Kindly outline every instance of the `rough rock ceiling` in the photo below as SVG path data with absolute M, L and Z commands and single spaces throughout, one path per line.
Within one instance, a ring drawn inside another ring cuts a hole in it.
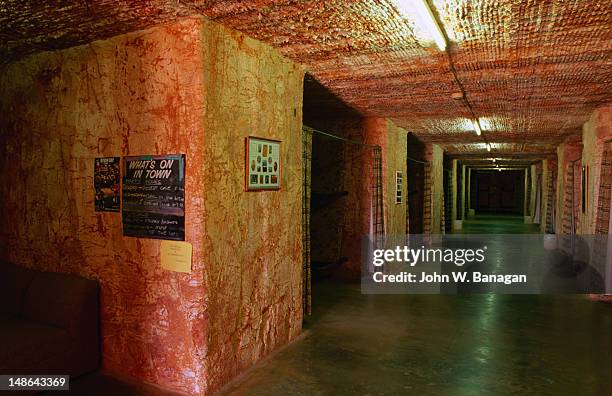
M 8 0 L 0 2 L 0 62 L 13 60 L 35 51 L 62 48 L 169 21 L 181 16 L 198 13 L 277 47 L 287 56 L 307 66 L 314 77 L 344 101 L 365 115 L 389 117 L 424 140 L 441 144 L 450 153 L 486 153 L 483 141 L 490 141 L 499 153 L 528 152 L 550 153 L 565 136 L 579 132 L 582 124 L 596 107 L 612 100 L 611 80 L 612 72 L 612 0 L 429 0 L 450 42 L 449 55 L 427 42 L 427 34 L 414 23 L 414 16 L 399 14 L 393 0 L 254 0 L 250 1 L 230 0 L 93 0 L 49 2 Z M 451 95 L 461 90 L 451 71 L 451 62 L 465 91 L 467 100 L 482 123 L 483 137 L 476 136 L 469 121 L 470 113 L 463 101 L 452 99 Z
M 540 156 L 527 156 L 519 157 L 511 155 L 501 155 L 497 154 L 490 157 L 482 158 L 475 155 L 463 156 L 458 157 L 462 164 L 474 168 L 493 167 L 497 166 L 504 167 L 526 167 L 537 163 L 537 160 L 543 158 Z M 495 158 L 495 162 L 493 162 L 493 158 Z

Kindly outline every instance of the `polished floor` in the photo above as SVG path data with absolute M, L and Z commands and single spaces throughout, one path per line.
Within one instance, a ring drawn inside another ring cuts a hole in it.
M 531 224 L 525 224 L 523 216 L 500 214 L 479 214 L 479 215 L 467 218 L 463 223 L 462 229 L 457 233 L 468 234 L 517 234 L 534 233 L 539 232 L 539 225 Z
M 313 316 L 306 321 L 304 336 L 250 370 L 221 391 L 222 395 L 529 395 L 612 395 L 612 305 L 591 301 L 580 295 L 553 295 L 531 296 L 482 294 L 478 295 L 362 295 L 359 285 L 324 282 L 313 285 Z M 508 233 L 536 232 L 536 226 L 522 224 L 522 218 L 507 216 L 479 216 L 466 222 L 465 232 Z

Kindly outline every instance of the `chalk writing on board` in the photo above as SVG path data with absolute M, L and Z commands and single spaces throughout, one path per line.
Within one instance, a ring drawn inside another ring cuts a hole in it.
M 184 241 L 185 237 L 184 229 L 185 175 L 185 155 L 162 155 L 160 156 L 140 156 L 124 158 L 124 174 L 122 194 L 123 232 L 126 236 Z

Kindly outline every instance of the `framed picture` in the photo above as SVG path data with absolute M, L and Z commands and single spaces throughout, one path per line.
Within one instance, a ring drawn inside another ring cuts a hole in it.
M 403 172 L 401 171 L 396 171 L 396 190 L 395 203 L 400 205 L 403 201 Z
M 245 139 L 246 143 L 245 165 L 246 163 L 245 178 L 246 191 L 276 190 L 280 190 L 281 174 L 282 167 L 281 164 L 281 141 L 249 136 Z

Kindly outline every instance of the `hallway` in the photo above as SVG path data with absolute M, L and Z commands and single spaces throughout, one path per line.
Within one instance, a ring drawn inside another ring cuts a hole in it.
M 558 296 L 478 295 L 453 296 L 435 295 L 380 295 L 374 296 L 362 295 L 358 285 L 342 285 L 327 283 L 318 285 L 313 292 L 314 315 L 308 321 L 304 335 L 281 351 L 254 367 L 222 391 L 222 395 L 396 395 L 404 394 L 427 395 L 529 395 L 534 394 L 603 395 L 612 393 L 612 374 L 609 364 L 609 352 L 612 348 L 612 308 L 603 304 L 594 304 L 581 296 L 563 295 Z
M 362 295 L 358 285 L 323 282 L 313 286 L 313 316 L 307 319 L 303 336 L 270 358 L 260 363 L 221 391 L 220 395 L 392 395 L 407 394 L 430 395 L 520 395 L 543 394 L 603 395 L 612 393 L 612 370 L 609 365 L 609 353 L 612 349 L 612 308 L 604 304 L 594 304 L 581 295 Z M 488 234 L 537 233 L 537 226 L 523 224 L 522 217 L 506 215 L 478 215 L 465 221 L 463 232 Z
M 462 234 L 516 234 L 539 233 L 538 226 L 533 224 L 524 224 L 523 216 L 499 214 L 478 214 L 480 215 L 469 217 L 464 220 L 462 229 L 455 232 Z
M 0 0 L 0 377 L 0 394 L 10 376 L 60 373 L 68 381 L 38 385 L 27 377 L 9 389 L 61 392 L 68 383 L 73 395 L 391 395 L 612 395 L 612 62 L 612 0 L 205 0 L 26 2 Z

